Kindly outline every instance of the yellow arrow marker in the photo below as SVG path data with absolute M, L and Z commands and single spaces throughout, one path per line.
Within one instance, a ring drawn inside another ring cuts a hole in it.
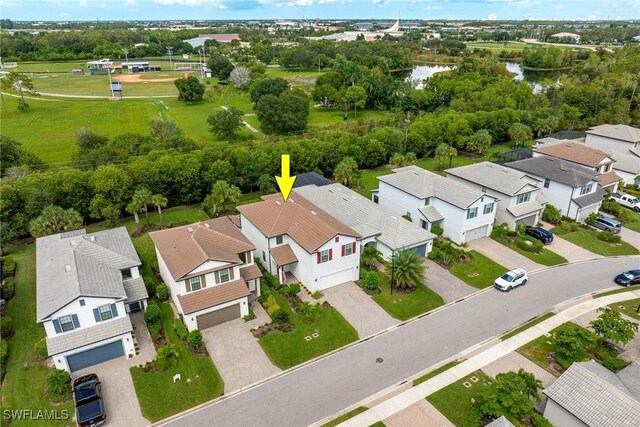
M 275 176 L 279 188 L 285 202 L 288 198 L 295 181 L 296 176 L 290 177 L 290 156 L 287 154 L 282 154 L 281 157 L 281 176 Z

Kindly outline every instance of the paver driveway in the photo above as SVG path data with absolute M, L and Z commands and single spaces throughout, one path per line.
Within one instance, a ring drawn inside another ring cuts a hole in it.
M 468 243 L 469 248 L 474 249 L 501 265 L 509 269 L 522 268 L 528 271 L 536 270 L 544 267 L 544 266 L 533 261 L 516 252 L 497 242 L 489 237 L 478 238 Z
M 568 262 L 576 262 L 590 259 L 601 258 L 602 256 L 594 253 L 563 238 L 561 236 L 555 235 L 554 240 L 551 244 L 547 246 L 548 249 L 567 259 Z
M 425 258 L 424 263 L 427 268 L 424 277 L 426 285 L 432 290 L 441 296 L 446 303 L 453 302 L 479 290 L 468 285 L 435 262 Z
M 324 295 L 323 299 L 329 301 L 357 331 L 361 339 L 383 330 L 400 322 L 393 318 L 364 292 L 353 282 L 346 283 L 323 290 Z
M 250 331 L 248 326 L 243 319 L 237 319 L 201 331 L 207 349 L 224 381 L 224 390 L 226 394 L 264 379 L 281 371 L 272 364 L 260 346 L 257 340 Z
M 637 248 L 640 248 L 640 233 L 639 233 L 628 228 L 626 228 L 623 224 L 623 226 L 620 233 L 621 238 L 625 241 Z

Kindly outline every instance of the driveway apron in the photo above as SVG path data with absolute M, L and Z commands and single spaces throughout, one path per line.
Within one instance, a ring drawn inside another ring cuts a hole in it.
M 520 268 L 530 271 L 543 268 L 543 265 L 537 263 L 512 250 L 488 237 L 484 237 L 472 241 L 468 243 L 469 248 L 474 249 L 501 265 L 509 269 Z
M 425 258 L 424 263 L 427 268 L 424 278 L 426 285 L 432 290 L 441 296 L 446 303 L 452 302 L 464 297 L 477 291 L 477 289 L 468 285 L 435 262 Z

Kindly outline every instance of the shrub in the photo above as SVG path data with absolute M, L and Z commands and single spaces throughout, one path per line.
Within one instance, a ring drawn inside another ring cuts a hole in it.
M 2 287 L 1 294 L 2 298 L 7 300 L 11 299 L 14 295 L 15 294 L 14 279 L 12 278 L 6 278 Z
M 143 280 L 145 284 L 146 289 L 149 295 L 152 295 L 156 292 L 157 282 L 154 276 L 144 275 Z
M 402 218 L 406 219 L 407 221 L 412 222 L 412 219 L 410 215 L 406 214 L 401 216 L 403 217 Z
M 0 323 L 0 334 L 2 337 L 6 337 L 12 334 L 13 330 L 13 322 L 11 318 L 7 316 L 5 316 L 1 318 Z
M 153 364 L 155 368 L 159 371 L 165 371 L 172 368 L 176 366 L 178 359 L 179 354 L 176 350 L 174 345 L 168 345 L 166 346 L 162 346 L 157 349 L 157 353 L 156 358 Z
M 491 234 L 491 238 L 503 244 L 508 244 L 509 241 L 508 237 L 510 231 L 506 223 L 502 223 L 502 224 L 494 226 Z
M 6 340 L 2 340 L 4 341 L 0 341 L 0 381 L 3 379 L 5 371 L 6 364 L 8 359 L 9 351 L 8 344 Z
M 541 415 L 537 413 L 534 413 L 529 416 L 531 423 L 534 427 L 553 427 L 553 425 L 545 418 Z
M 638 214 L 628 209 L 620 209 L 616 216 L 619 221 L 623 223 L 627 223 L 634 222 L 638 220 Z
M 379 285 L 379 279 L 378 275 L 374 272 L 366 272 L 364 275 L 363 279 L 364 287 L 369 290 L 377 290 Z
M 596 218 L 599 216 L 595 213 L 590 213 L 584 221 L 587 225 L 594 226 L 596 221 Z
M 294 284 L 290 284 L 284 291 L 287 295 L 292 296 L 292 297 L 296 295 L 300 292 L 301 288 L 301 286 L 297 283 L 292 283 Z
M 154 340 L 158 339 L 162 330 L 162 325 L 160 321 L 158 321 L 151 323 L 147 323 L 147 328 L 150 334 L 152 339 Z
M 45 360 L 48 356 L 48 352 L 46 343 L 46 339 L 43 338 L 37 342 L 36 343 L 34 347 L 35 352 L 39 359 Z
M 515 241 L 516 246 L 521 249 L 528 252 L 538 253 L 542 251 L 544 245 L 538 240 L 532 238 L 528 236 L 518 236 Z
M 615 356 L 609 351 L 603 349 L 596 351 L 595 355 L 597 360 L 606 368 L 615 373 L 626 367 L 628 363 L 624 360 Z
M 198 329 L 196 329 L 188 333 L 187 342 L 191 347 L 198 348 L 202 345 L 203 339 L 202 332 Z
M 610 243 L 617 243 L 621 242 L 621 237 L 608 231 L 603 231 L 598 233 L 597 237 L 601 240 Z
M 439 237 L 443 235 L 443 227 L 438 224 L 433 224 L 431 227 L 431 232 Z
M 439 248 L 435 247 L 433 247 L 431 251 L 427 254 L 428 258 L 437 262 L 441 261 L 442 255 L 442 254 Z
M 181 319 L 178 318 L 174 320 L 173 325 L 175 331 L 178 336 L 182 341 L 186 340 L 189 333 L 184 323 Z
M 147 324 L 159 322 L 158 321 L 160 318 L 161 311 L 159 306 L 155 304 L 149 304 L 146 309 L 144 315 L 144 319 Z
M 550 204 L 547 204 L 542 214 L 542 220 L 550 223 L 555 225 L 559 225 L 561 221 L 561 216 L 560 211 Z
M 156 292 L 158 299 L 162 302 L 164 302 L 168 300 L 170 295 L 168 286 L 164 284 L 159 284 L 156 288 Z
M 271 318 L 272 316 L 273 321 L 280 323 L 284 323 L 288 322 L 289 318 L 288 313 L 286 312 L 278 306 L 278 308 L 272 313 L 270 313 Z
M 579 227 L 577 223 L 568 221 L 563 221 L 561 225 L 560 226 L 564 231 L 568 233 L 576 231 Z
M 261 294 L 259 298 L 258 296 L 258 301 L 264 306 L 267 300 L 272 294 L 271 295 L 271 290 L 268 288 L 263 288 L 265 289 L 261 289 Z
M 320 290 L 313 292 L 312 297 L 313 298 L 317 300 L 321 298 L 323 295 L 323 294 Z
M 608 213 L 617 215 L 622 209 L 620 205 L 615 201 L 611 199 L 602 202 L 600 209 L 601 210 Z
M 14 276 L 16 267 L 16 263 L 12 257 L 10 256 L 6 256 L 2 258 L 2 276 L 3 278 L 12 277 Z
M 71 379 L 69 374 L 66 370 L 54 369 L 48 374 L 46 378 L 47 390 L 50 397 L 57 401 L 62 400 L 70 394 L 72 390 L 71 387 Z

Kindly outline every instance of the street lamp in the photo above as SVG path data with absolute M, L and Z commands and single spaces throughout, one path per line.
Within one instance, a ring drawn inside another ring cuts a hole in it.
M 172 70 L 172 58 L 173 52 L 172 47 L 167 47 L 167 51 L 166 52 L 169 57 L 170 65 L 170 70 Z
M 390 294 L 393 295 L 393 290 L 395 279 L 394 275 L 395 271 L 395 249 L 392 253 L 391 259 L 392 259 L 391 269 L 390 288 Z
M 128 52 L 129 52 L 128 48 L 124 48 L 123 51 L 124 51 L 127 65 L 128 73 L 131 73 L 131 68 L 128 61 Z

